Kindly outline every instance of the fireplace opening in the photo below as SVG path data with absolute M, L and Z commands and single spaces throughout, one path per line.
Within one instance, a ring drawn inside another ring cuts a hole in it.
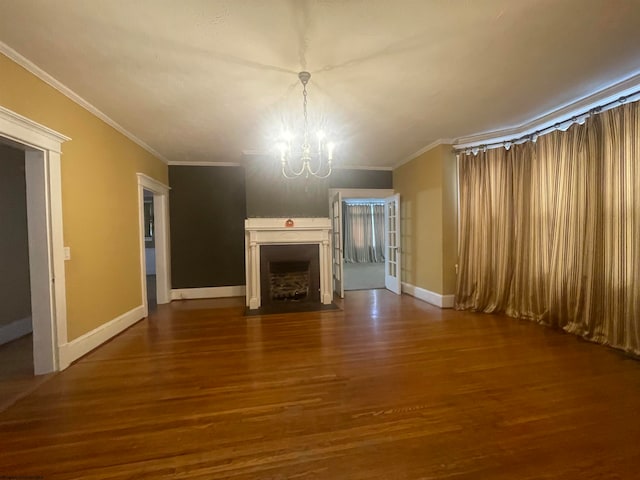
M 295 244 L 293 245 L 261 245 L 260 250 L 260 268 L 261 306 L 273 306 L 291 304 L 320 303 L 319 245 L 315 244 Z
M 288 262 L 269 262 L 270 296 L 272 301 L 292 301 L 296 302 L 305 301 L 309 294 L 309 270 L 310 262 L 298 261 Z

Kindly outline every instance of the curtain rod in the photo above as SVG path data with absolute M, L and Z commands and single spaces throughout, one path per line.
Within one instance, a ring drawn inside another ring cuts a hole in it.
M 384 200 L 353 200 L 345 199 L 347 200 L 343 200 L 345 204 L 352 205 L 384 205 Z
M 620 97 L 607 103 L 597 106 L 546 127 L 524 135 L 507 140 L 486 143 L 473 146 L 468 146 L 457 148 L 454 146 L 454 153 L 476 154 L 480 151 L 485 151 L 488 149 L 497 148 L 503 145 L 507 150 L 513 145 L 525 143 L 529 141 L 535 142 L 539 136 L 549 133 L 555 130 L 560 130 L 563 125 L 570 126 L 575 123 L 583 124 L 590 116 L 598 114 L 630 101 L 632 102 L 640 99 L 634 97 L 640 97 L 640 89 L 628 94 Z

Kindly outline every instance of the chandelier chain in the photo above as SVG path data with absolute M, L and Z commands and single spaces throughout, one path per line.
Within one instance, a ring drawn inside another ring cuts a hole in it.
M 293 178 L 305 174 L 306 178 L 313 176 L 319 178 L 327 178 L 331 173 L 332 169 L 333 149 L 334 147 L 332 143 L 326 143 L 324 132 L 318 131 L 318 140 L 317 151 L 313 151 L 309 141 L 308 97 L 306 86 L 311 76 L 308 72 L 299 72 L 299 78 L 303 88 L 303 141 L 301 145 L 300 158 L 300 166 L 299 170 L 295 169 L 290 162 L 292 155 L 291 134 L 285 135 L 285 143 L 280 143 L 279 146 L 281 154 L 282 172 L 283 176 L 287 178 Z M 314 169 L 312 166 L 312 162 L 318 166 Z M 324 174 L 320 173 L 324 170 Z
M 308 124 L 307 101 L 307 95 L 306 84 L 303 84 L 303 103 L 304 125 L 304 146 L 308 146 Z

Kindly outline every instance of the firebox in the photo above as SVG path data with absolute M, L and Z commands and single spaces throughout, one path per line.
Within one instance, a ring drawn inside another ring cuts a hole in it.
M 320 302 L 319 248 L 317 244 L 299 244 L 295 245 L 260 245 L 260 268 L 261 306 L 274 305 L 281 303 L 303 303 Z

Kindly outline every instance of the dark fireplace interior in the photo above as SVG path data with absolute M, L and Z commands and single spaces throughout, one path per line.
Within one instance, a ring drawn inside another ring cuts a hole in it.
M 260 271 L 261 293 L 261 306 L 276 306 L 280 304 L 320 302 L 319 246 L 315 244 L 299 244 L 295 245 L 260 245 Z
M 269 262 L 270 298 L 271 301 L 303 301 L 308 298 L 309 290 L 309 262 Z

